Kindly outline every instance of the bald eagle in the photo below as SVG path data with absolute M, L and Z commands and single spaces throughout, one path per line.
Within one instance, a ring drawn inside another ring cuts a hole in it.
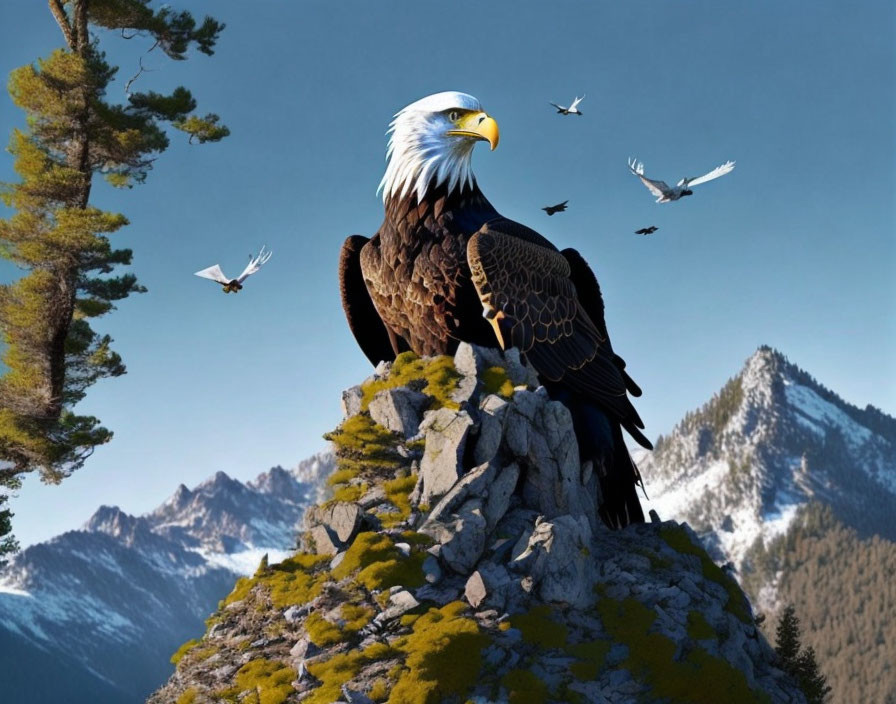
M 597 278 L 575 249 L 560 250 L 534 230 L 501 216 L 481 192 L 472 173 L 471 156 L 477 141 L 487 142 L 493 151 L 499 143 L 499 126 L 474 97 L 459 92 L 442 92 L 412 103 L 396 114 L 390 126 L 386 171 L 380 183 L 386 218 L 373 238 L 351 235 L 342 246 L 339 268 L 342 301 L 351 331 L 373 365 L 409 349 L 420 355 L 453 354 L 461 340 L 484 347 L 517 348 L 537 371 L 551 397 L 564 403 L 572 413 L 582 461 L 591 460 L 600 482 L 599 515 L 611 528 L 645 520 L 635 488 L 641 479 L 625 445 L 621 429 L 625 428 L 643 447 L 652 447 L 640 430 L 644 426 L 626 393 L 641 394 L 611 345 L 604 320 L 604 306 Z

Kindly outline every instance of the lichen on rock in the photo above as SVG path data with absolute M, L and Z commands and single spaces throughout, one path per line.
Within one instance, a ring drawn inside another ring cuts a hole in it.
M 347 418 L 331 435 L 339 462 L 329 501 L 307 512 L 299 552 L 281 564 L 262 565 L 253 577 L 240 579 L 209 621 L 208 633 L 179 650 L 177 671 L 149 702 L 329 703 L 454 704 L 497 702 L 803 702 L 803 696 L 774 663 L 774 655 L 757 628 L 749 604 L 734 579 L 714 564 L 689 527 L 667 520 L 609 532 L 596 515 L 597 484 L 590 467 L 581 465 L 569 412 L 538 386 L 537 377 L 513 350 L 503 353 L 462 344 L 454 357 L 420 358 L 407 352 L 343 395 Z

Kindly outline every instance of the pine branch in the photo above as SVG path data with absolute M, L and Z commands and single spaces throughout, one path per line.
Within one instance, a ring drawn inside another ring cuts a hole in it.
M 70 24 L 67 16 L 60 0 L 48 0 L 49 6 L 52 13 L 64 35 L 66 42 L 70 49 L 75 50 L 76 46 L 72 28 Z

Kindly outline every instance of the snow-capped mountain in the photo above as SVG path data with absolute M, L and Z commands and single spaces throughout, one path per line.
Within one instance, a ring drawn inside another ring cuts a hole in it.
M 739 570 L 757 541 L 767 545 L 774 537 L 785 534 L 800 507 L 814 501 L 829 505 L 843 522 L 865 535 L 873 533 L 895 540 L 896 530 L 891 518 L 896 507 L 896 420 L 869 405 L 864 410 L 847 403 L 770 347 L 762 347 L 748 359 L 742 371 L 728 382 L 701 410 L 687 414 L 670 435 L 659 439 L 654 452 L 635 455 L 651 496 L 651 504 L 662 517 L 686 520 L 716 547 L 720 559 L 732 561 Z
M 282 560 L 294 545 L 297 527 L 306 506 L 317 499 L 323 479 L 334 468 L 331 454 L 323 453 L 303 462 L 291 471 L 276 467 L 245 484 L 220 473 L 191 490 L 182 484 L 162 506 L 144 516 L 132 516 L 115 507 L 101 506 L 80 530 L 71 531 L 16 554 L 0 572 L 0 670 L 3 674 L 3 701 L 11 704 L 140 702 L 171 673 L 170 656 L 182 642 L 203 632 L 203 621 L 230 590 L 237 576 L 252 572 L 266 552 L 272 562 Z
M 719 562 L 729 562 L 757 608 L 769 616 L 766 635 L 774 637 L 774 615 L 783 604 L 793 604 L 803 623 L 804 645 L 812 645 L 833 689 L 831 701 L 896 701 L 896 675 L 891 666 L 896 646 L 891 639 L 896 623 L 896 591 L 892 579 L 896 556 L 896 420 L 871 406 L 861 409 L 846 402 L 774 350 L 764 346 L 749 358 L 743 368 L 701 409 L 687 414 L 670 435 L 659 439 L 654 452 L 635 454 L 654 508 L 661 517 L 688 521 L 700 534 Z

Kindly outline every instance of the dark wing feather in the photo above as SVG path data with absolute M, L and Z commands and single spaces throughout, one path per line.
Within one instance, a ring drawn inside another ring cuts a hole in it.
M 568 248 L 561 252 L 568 262 L 571 270 L 571 278 L 576 288 L 579 300 L 598 329 L 607 340 L 608 347 L 612 352 L 612 348 L 606 326 L 604 312 L 604 304 L 599 284 L 593 271 L 576 249 Z M 624 360 L 613 352 L 614 362 L 622 373 L 627 391 L 635 397 L 641 396 L 642 392 L 640 388 L 625 371 L 626 364 Z
M 360 235 L 353 235 L 346 239 L 341 250 L 339 264 L 339 281 L 343 308 L 351 330 L 363 352 L 374 366 L 383 360 L 390 361 L 395 358 L 394 335 L 387 329 L 375 308 L 369 294 L 361 272 L 360 259 L 360 252 L 369 239 Z
M 596 402 L 625 427 L 643 428 L 643 423 L 626 395 L 626 384 L 606 336 L 590 317 L 579 299 L 568 259 L 538 233 L 507 219 L 499 218 L 489 222 L 472 237 L 466 250 L 474 284 L 502 347 L 518 347 L 544 379 L 566 385 Z

